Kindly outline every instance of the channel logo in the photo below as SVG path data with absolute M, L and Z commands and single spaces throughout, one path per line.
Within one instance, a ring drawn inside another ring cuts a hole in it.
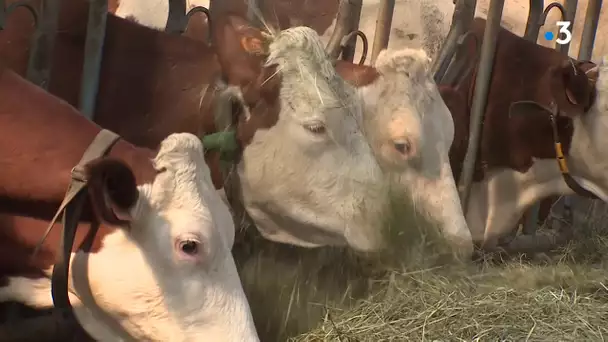
M 559 29 L 558 31 L 557 40 L 554 33 L 550 31 L 546 32 L 544 36 L 547 41 L 552 41 L 555 39 L 556 44 L 562 45 L 570 43 L 572 38 L 572 34 L 570 29 L 571 21 L 557 21 L 556 24 Z

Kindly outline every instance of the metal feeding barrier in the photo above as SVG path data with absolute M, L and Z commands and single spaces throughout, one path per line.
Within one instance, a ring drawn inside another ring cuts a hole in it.
M 362 0 L 340 0 L 335 28 L 325 49 L 334 60 L 340 58 L 346 61 L 353 62 L 356 49 L 356 38 L 360 37 L 363 45 L 361 57 L 358 64 L 363 65 L 367 57 L 369 45 L 366 35 L 358 29 L 362 7 Z M 377 16 L 376 26 L 372 50 L 371 63 L 373 64 L 381 50 L 386 49 L 388 46 L 395 4 L 395 0 L 380 0 Z
M 481 54 L 478 67 L 479 71 L 476 76 L 470 120 L 470 133 L 467 151 L 458 188 L 464 213 L 468 208 L 468 201 L 477 154 L 481 130 L 480 125 L 484 116 L 496 45 L 496 36 L 500 27 L 504 4 L 504 0 L 491 0 L 488 11 L 487 22 L 481 47 Z M 455 0 L 455 8 L 450 29 L 438 57 L 433 64 L 434 79 L 439 84 L 452 82 L 461 71 L 464 63 L 456 52 L 459 45 L 464 44 L 467 38 L 466 34 L 472 22 L 477 4 L 477 0 Z M 578 0 L 564 0 L 565 5 L 555 2 L 550 4 L 544 9 L 544 0 L 529 0 L 529 11 L 524 38 L 531 41 L 536 42 L 538 38 L 540 27 L 544 25 L 549 11 L 554 8 L 559 9 L 562 15 L 562 22 L 568 22 L 567 26 L 561 26 L 559 34 L 572 35 Z M 602 4 L 602 0 L 589 0 L 578 57 L 583 60 L 589 60 L 592 52 Z M 528 213 L 526 222 L 523 230 L 523 234 L 532 234 L 536 233 L 539 204 L 535 204 Z M 565 43 L 555 45 L 556 50 L 568 55 L 570 44 L 570 38 Z M 570 211 L 570 201 L 567 196 L 564 201 L 566 212 Z

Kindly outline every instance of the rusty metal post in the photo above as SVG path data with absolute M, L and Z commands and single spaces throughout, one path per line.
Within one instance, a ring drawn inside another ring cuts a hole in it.
M 172 33 L 182 34 L 186 29 L 188 22 L 186 16 L 187 8 L 186 4 L 186 0 L 169 0 L 169 11 L 166 25 L 165 32 Z
M 536 42 L 537 41 L 541 25 L 540 24 L 540 19 L 543 12 L 544 6 L 544 0 L 529 0 L 529 12 L 524 35 L 524 38 L 530 41 Z
M 342 52 L 342 59 L 353 61 L 356 41 L 352 41 L 342 49 L 342 39 L 351 32 L 357 29 L 361 12 L 362 0 L 340 0 L 340 3 L 333 33 L 332 34 L 326 47 L 327 52 L 331 58 L 335 59 L 339 58 Z
M 584 26 L 579 49 L 578 60 L 591 60 L 595 37 L 599 21 L 600 13 L 602 6 L 602 0 L 589 0 L 585 18 Z
M 564 16 L 564 21 L 570 21 L 569 30 L 573 37 L 574 32 L 573 32 L 575 17 L 576 19 L 576 13 L 578 0 L 564 0 L 564 7 L 565 11 Z M 555 49 L 567 55 L 569 52 L 570 42 L 562 45 L 556 44 Z
M 378 12 L 374 37 L 374 41 L 372 51 L 371 62 L 372 66 L 375 62 L 378 55 L 382 50 L 387 48 L 389 41 L 395 4 L 395 0 L 381 0 L 380 5 Z
M 452 19 L 452 23 L 450 29 L 438 56 L 437 57 L 434 62 L 432 68 L 434 75 L 435 82 L 439 83 L 445 74 L 448 68 L 456 49 L 458 39 L 468 31 L 473 19 L 475 11 L 477 0 L 457 0 L 455 6 L 454 13 Z
M 492 70 L 495 54 L 497 37 L 500 29 L 500 24 L 505 0 L 491 0 L 489 7 L 486 25 L 483 38 L 479 66 L 475 85 L 472 106 L 468 147 L 463 164 L 462 174 L 458 186 L 459 193 L 464 214 L 468 208 L 468 201 L 478 149 L 480 137 L 481 123 L 484 115 L 492 72 Z
M 88 21 L 84 55 L 84 60 L 79 101 L 79 108 L 83 115 L 90 120 L 93 120 L 97 95 L 103 51 L 103 45 L 105 37 L 108 6 L 108 0 L 89 0 Z

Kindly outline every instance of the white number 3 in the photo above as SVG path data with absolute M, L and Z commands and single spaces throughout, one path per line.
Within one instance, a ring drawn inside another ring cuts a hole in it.
M 557 21 L 556 23 L 559 28 L 558 35 L 556 42 L 557 44 L 562 45 L 570 43 L 570 42 L 572 38 L 572 34 L 569 28 L 572 22 L 568 21 Z M 562 34 L 565 35 L 563 39 L 561 38 Z

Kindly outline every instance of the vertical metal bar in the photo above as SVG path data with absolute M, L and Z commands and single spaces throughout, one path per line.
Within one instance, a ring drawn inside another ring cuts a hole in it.
M 106 23 L 108 7 L 108 0 L 89 0 L 88 20 L 83 69 L 80 94 L 79 108 L 83 115 L 90 120 L 93 120 L 101 66 L 106 27 Z
M 602 6 L 602 0 L 589 0 L 585 18 L 584 26 L 579 49 L 578 60 L 591 60 L 595 37 L 599 21 L 600 13 Z
M 467 152 L 465 156 L 461 178 L 458 187 L 460 197 L 463 208 L 463 212 L 467 213 L 468 205 L 468 201 L 470 190 L 480 137 L 481 123 L 484 115 L 492 72 L 493 65 L 496 47 L 496 42 L 500 28 L 500 24 L 505 0 L 491 0 L 488 12 L 487 21 L 484 33 L 482 45 L 479 66 L 475 84 L 470 123 L 470 132 Z
M 213 11 L 216 10 L 216 11 L 219 10 L 219 5 L 221 0 L 209 0 L 209 8 L 208 8 L 210 12 L 213 16 Z
M 361 13 L 362 5 L 363 0 L 349 0 L 351 4 L 351 15 L 348 24 L 347 34 L 353 31 L 358 30 Z M 342 60 L 353 62 L 356 48 L 357 39 L 352 39 L 347 42 L 342 51 Z
M 544 0 L 529 0 L 529 12 L 525 31 L 524 38 L 530 41 L 536 42 L 537 41 L 540 29 L 540 18 L 543 12 L 544 8 Z
M 393 14 L 394 12 L 395 0 L 381 0 L 380 5 L 377 16 L 377 19 L 374 37 L 374 41 L 372 51 L 371 62 L 372 66 L 375 62 L 377 57 L 381 50 L 386 49 L 388 46 L 390 35 Z
M 354 13 L 354 6 L 353 2 L 357 2 L 362 3 L 362 0 L 340 0 L 339 7 L 333 32 L 326 46 L 326 50 L 328 54 L 332 59 L 336 59 L 340 57 L 342 40 L 349 32 L 349 27 L 351 22 L 351 18 Z
M 468 31 L 474 16 L 477 0 L 458 0 L 456 3 L 452 19 L 452 23 L 448 34 L 445 40 L 438 56 L 435 60 L 432 69 L 434 73 L 434 79 L 439 84 L 447 70 L 454 54 L 459 37 L 466 33 Z
M 569 28 L 572 35 L 574 34 L 574 23 L 576 16 L 576 12 L 578 0 L 564 0 L 564 6 L 565 12 L 564 21 L 570 21 L 570 26 Z M 561 45 L 556 44 L 555 49 L 567 55 L 568 55 L 570 45 L 571 41 L 570 43 Z
M 186 27 L 188 22 L 186 18 L 186 10 L 187 12 L 186 0 L 169 0 L 169 11 L 165 31 L 169 33 L 174 33 L 181 34 L 186 31 Z
M 28 80 L 44 89 L 48 89 L 51 72 L 53 51 L 61 2 L 60 0 L 50 1 L 46 0 L 41 2 L 41 13 L 32 42 L 27 68 L 26 77 Z
M 541 18 L 544 8 L 544 0 L 530 0 L 529 5 L 529 11 L 524 38 L 528 40 L 536 43 L 537 41 L 541 25 Z M 537 228 L 538 216 L 540 208 L 540 203 L 535 203 L 527 212 L 526 219 L 523 223 L 522 233 L 526 235 L 532 235 L 536 233 Z

